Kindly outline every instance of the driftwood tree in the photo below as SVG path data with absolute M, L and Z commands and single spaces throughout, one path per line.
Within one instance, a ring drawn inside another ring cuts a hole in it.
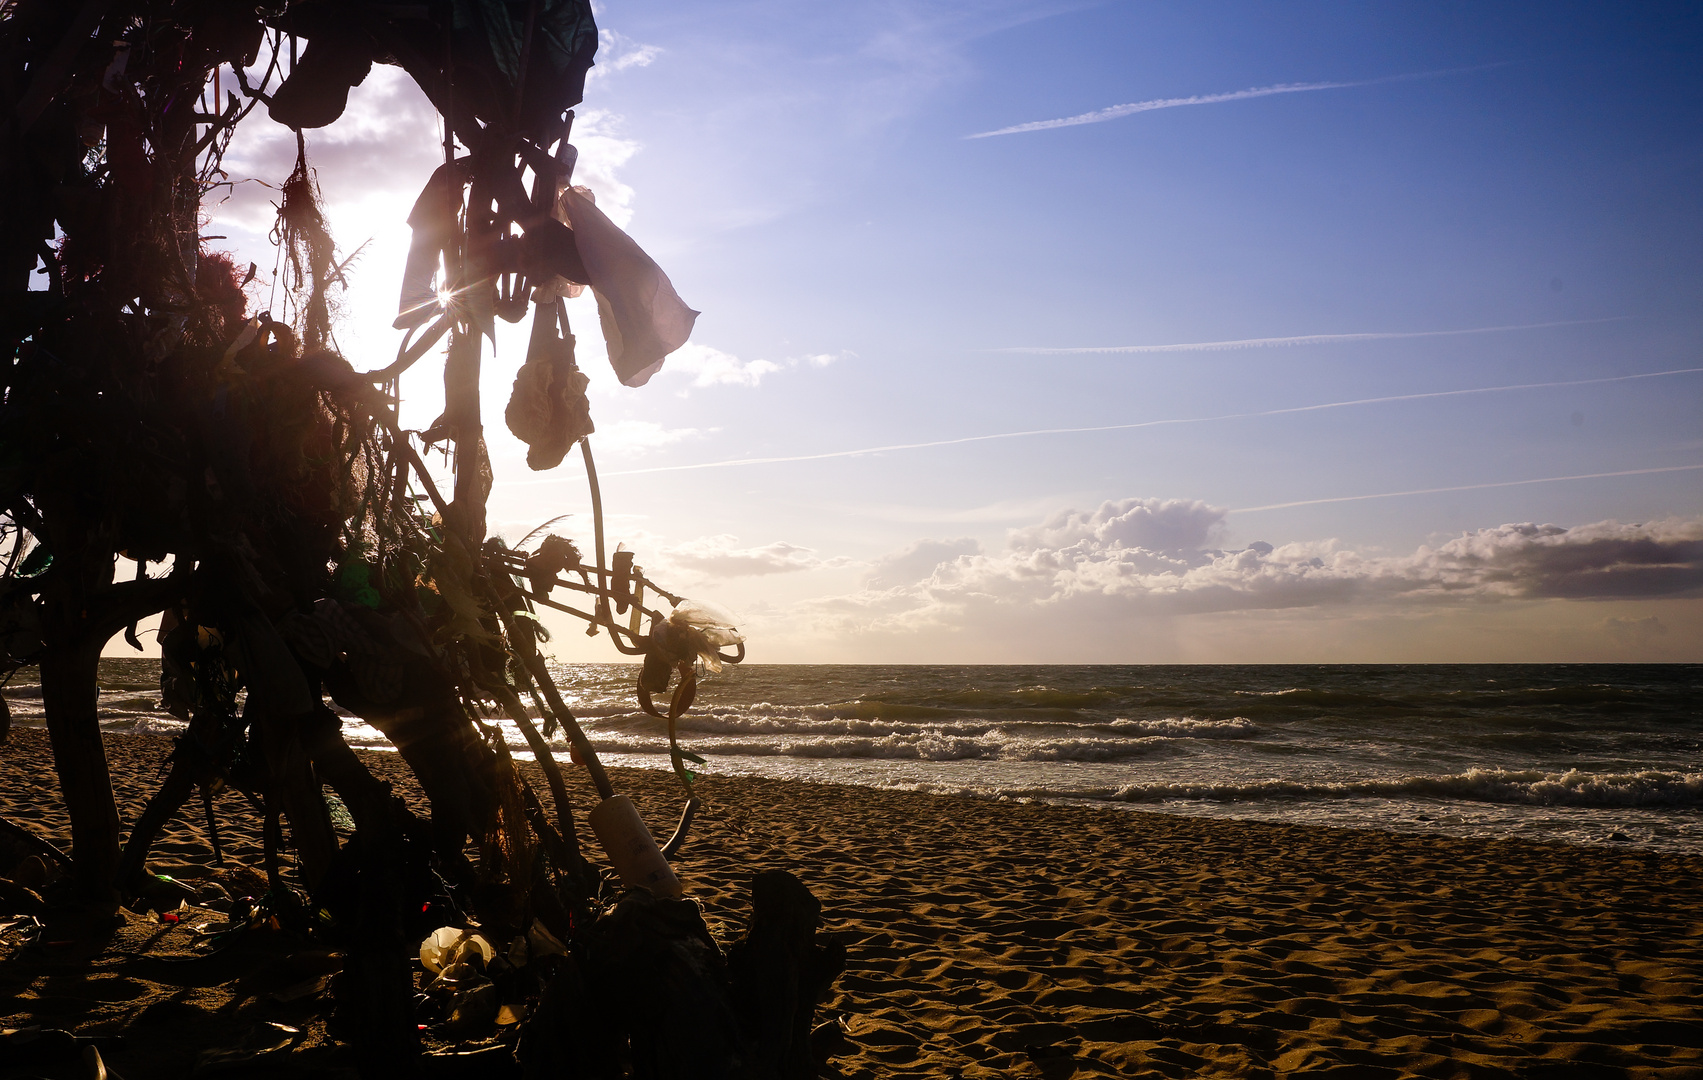
M 198 788 L 211 822 L 216 789 L 241 789 L 266 811 L 268 911 L 303 932 L 337 936 L 350 954 L 338 988 L 338 1020 L 368 1074 L 388 1073 L 418 1053 L 410 956 L 442 918 L 556 957 L 531 969 L 542 998 L 521 1044 L 533 1075 L 813 1076 L 805 1044 L 813 1003 L 839 970 L 836 954 L 814 942 L 817 903 L 789 874 L 759 880 L 751 935 L 725 957 L 669 869 L 697 805 L 672 722 L 692 703 L 695 663 L 739 662 L 744 646 L 726 621 L 657 587 L 625 552 L 607 553 L 588 434 L 593 430 L 561 298 L 592 287 L 617 375 L 639 386 L 685 338 L 693 317 L 653 262 L 572 187 L 571 123 L 598 40 L 587 0 L 470 0 L 414 5 L 338 0 L 283 0 L 249 5 L 207 0 L 8 0 L 0 8 L 0 672 L 37 662 L 60 787 L 72 819 L 71 876 L 60 901 L 110 905 L 143 887 L 147 848 Z M 420 196 L 397 326 L 408 333 L 393 364 L 361 373 L 331 348 L 328 295 L 341 275 L 303 143 L 281 193 L 278 229 L 294 311 L 289 324 L 247 311 L 246 275 L 202 242 L 200 206 L 238 124 L 257 107 L 297 132 L 334 123 L 374 62 L 401 65 L 443 114 L 445 161 Z M 643 709 L 665 722 L 687 803 L 673 837 L 659 848 L 605 772 L 550 676 L 533 614 L 541 604 L 577 615 L 644 663 L 636 691 Z M 592 558 L 559 536 L 513 552 L 485 534 L 490 475 L 478 389 L 482 342 L 495 320 L 531 317 L 533 332 L 504 419 L 546 469 L 579 445 L 595 505 Z M 166 780 L 124 844 L 99 732 L 96 669 L 105 642 L 162 610 L 163 695 L 186 724 Z M 430 820 L 418 820 L 346 745 L 327 697 L 390 737 L 430 798 Z M 403 432 L 395 412 L 399 377 L 447 337 L 445 413 L 423 433 Z M 603 799 L 588 816 L 576 815 L 548 740 L 559 729 Z M 505 715 L 538 758 L 548 793 L 526 783 L 491 717 Z M 454 452 L 454 488 L 442 493 L 419 456 L 435 442 Z M 348 806 L 355 832 L 340 843 L 320 785 Z M 297 858 L 293 885 L 278 860 L 285 821 Z M 120 556 L 135 561 L 135 580 L 114 580 Z M 614 869 L 598 870 L 586 822 Z

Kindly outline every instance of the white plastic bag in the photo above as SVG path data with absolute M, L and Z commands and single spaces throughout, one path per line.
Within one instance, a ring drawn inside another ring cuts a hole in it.
M 686 343 L 698 314 L 681 300 L 665 273 L 636 243 L 575 188 L 565 188 L 559 197 L 557 216 L 568 221 L 597 302 L 610 362 L 623 385 L 641 387 L 661 368 L 664 357 Z
M 684 599 L 672 610 L 669 623 L 696 631 L 710 648 L 706 651 L 699 645 L 699 656 L 710 671 L 719 673 L 723 668 L 717 651 L 722 647 L 740 645 L 746 640 L 735 624 L 735 617 L 724 609 L 708 602 Z
M 480 967 L 487 966 L 496 954 L 496 950 L 482 934 L 445 925 L 421 942 L 419 958 L 423 968 L 432 974 L 439 975 L 458 964 L 471 964 L 474 955 L 480 958 Z

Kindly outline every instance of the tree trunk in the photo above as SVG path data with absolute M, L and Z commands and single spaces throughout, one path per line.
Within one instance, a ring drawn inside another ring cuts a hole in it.
M 73 874 L 80 884 L 105 899 L 116 895 L 114 888 L 120 853 L 119 840 L 120 824 L 98 721 L 98 662 L 104 639 L 84 635 L 44 652 L 40 667 L 43 702 L 57 772 L 71 822 Z
M 136 889 L 145 870 L 147 857 L 153 842 L 166 824 L 190 798 L 196 786 L 195 770 L 186 760 L 174 760 L 166 780 L 150 800 L 141 816 L 131 830 L 124 847 L 120 867 L 115 879 L 120 888 L 129 892 Z

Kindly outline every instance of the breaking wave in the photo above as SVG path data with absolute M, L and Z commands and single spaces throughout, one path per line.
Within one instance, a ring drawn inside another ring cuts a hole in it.
M 1627 773 L 1590 773 L 1575 769 L 1562 772 L 1474 768 L 1458 774 L 1409 776 L 1400 778 L 1319 783 L 1279 780 L 1233 783 L 1169 783 L 1133 784 L 1097 792 L 1075 792 L 1078 797 L 1137 803 L 1191 800 L 1238 802 L 1379 797 L 1390 798 L 1425 798 L 1542 806 L 1570 806 L 1603 808 L 1703 806 L 1703 772 L 1680 773 L 1649 770 Z
M 1184 738 L 1209 739 L 1244 739 L 1257 737 L 1262 733 L 1260 728 L 1251 720 L 1244 716 L 1220 720 L 1184 718 L 1151 720 L 1118 720 L 1113 722 L 1113 727 L 1129 727 L 1147 734 Z
M 678 725 L 683 746 L 707 759 L 703 771 L 1011 799 L 1032 799 L 1197 815 L 1312 822 L 1469 835 L 1515 835 L 1703 851 L 1703 714 L 1696 691 L 1703 665 L 1223 666 L 775 666 L 754 663 L 702 681 L 696 706 Z M 634 707 L 634 665 L 556 664 L 564 698 L 611 765 L 667 768 L 665 726 Z M 170 736 L 183 725 L 159 707 L 158 660 L 106 659 L 101 666 L 100 722 L 104 730 Z M 34 669 L 19 669 L 4 685 L 14 727 L 42 726 L 43 701 Z M 345 715 L 344 736 L 353 745 L 389 747 L 381 732 Z M 517 756 L 527 751 L 512 723 L 496 720 Z M 565 739 L 552 743 L 565 762 Z
M 678 722 L 683 745 L 706 757 L 728 755 L 938 761 L 988 760 L 1046 762 L 1112 762 L 1170 756 L 1180 743 L 1195 740 L 1247 739 L 1260 737 L 1260 729 L 1245 717 L 1222 720 L 1175 718 L 1148 720 L 1117 719 L 1098 724 L 1062 723 L 1036 718 L 1013 720 L 960 719 L 934 722 L 879 720 L 834 715 L 832 707 L 779 707 L 763 704 L 741 707 L 717 707 L 684 717 Z M 666 746 L 659 725 L 639 714 L 601 717 L 587 732 L 598 749 L 618 753 L 662 753 Z

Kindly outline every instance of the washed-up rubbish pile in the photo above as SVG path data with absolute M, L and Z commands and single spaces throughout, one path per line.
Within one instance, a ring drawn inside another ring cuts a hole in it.
M 195 898 L 223 906 L 225 940 L 264 928 L 337 953 L 334 1028 L 364 1075 L 392 1075 L 423 1055 L 421 1031 L 495 1024 L 537 1076 L 814 1076 L 806 1038 L 816 998 L 839 972 L 834 948 L 815 942 L 820 905 L 795 878 L 756 883 L 748 935 L 726 949 L 710 935 L 675 871 L 700 801 L 674 723 L 692 704 L 699 674 L 745 658 L 744 639 L 731 615 L 658 586 L 623 545 L 608 551 L 591 442 L 594 426 L 564 301 L 590 288 L 616 377 L 641 387 L 686 339 L 696 317 L 655 262 L 574 184 L 573 120 L 599 40 L 589 0 L 475 0 L 413 5 L 361 0 L 276 0 L 255 6 L 186 0 L 0 3 L 0 468 L 0 678 L 35 663 L 72 838 L 68 851 L 32 849 L 9 861 L 0 901 L 32 918 L 98 921 L 124 903 L 168 917 L 190 898 L 146 869 L 151 844 L 196 796 L 219 864 L 218 799 L 242 798 L 265 820 L 263 864 L 237 893 Z M 360 371 L 336 347 L 336 308 L 356 261 L 330 235 L 308 149 L 309 133 L 336 122 L 374 63 L 400 66 L 438 108 L 444 158 L 414 203 L 392 362 Z M 661 845 L 601 764 L 546 665 L 541 608 L 572 614 L 642 665 L 634 694 L 667 731 L 685 808 Z M 496 323 L 532 318 L 504 417 L 536 469 L 560 468 L 577 445 L 591 500 L 590 535 L 571 539 L 542 528 L 512 549 L 488 533 L 485 508 L 492 481 L 479 388 L 484 346 Z M 163 782 L 136 822 L 120 822 L 100 736 L 95 669 L 105 642 L 158 614 L 163 704 L 184 723 Z M 295 130 L 296 163 L 277 184 L 276 271 L 237 264 L 202 235 L 202 202 L 232 188 L 223 156 L 249 116 Z M 413 813 L 344 741 L 334 703 L 387 735 L 431 802 L 429 816 Z M 422 431 L 404 430 L 397 411 L 409 373 L 442 344 L 444 412 Z M 545 777 L 540 790 L 517 769 L 495 718 L 519 730 Z M 583 768 L 600 801 L 588 810 L 571 805 L 563 768 Z M 425 462 L 438 450 L 454 470 L 442 487 Z
M 491 1025 L 508 1026 L 524 1020 L 529 1000 L 535 1000 L 541 989 L 540 978 L 551 967 L 545 958 L 566 956 L 569 950 L 537 920 L 524 934 L 518 934 L 500 951 L 479 932 L 446 926 L 437 930 L 420 945 L 419 961 L 422 972 L 419 1016 L 428 1020 L 436 1020 L 455 1030 L 476 1033 Z

